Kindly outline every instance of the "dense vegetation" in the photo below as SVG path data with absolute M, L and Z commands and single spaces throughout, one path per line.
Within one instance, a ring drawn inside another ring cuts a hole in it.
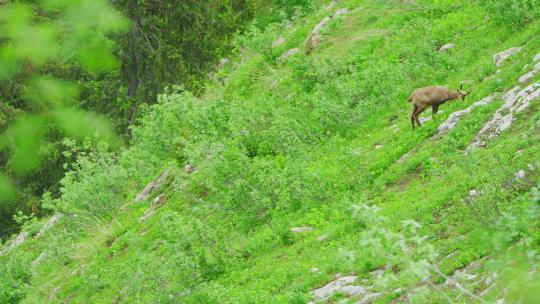
M 202 91 L 209 72 L 215 69 L 219 60 L 233 52 L 232 36 L 245 28 L 254 17 L 261 16 L 260 26 L 265 27 L 267 23 L 282 20 L 294 12 L 294 8 L 301 3 L 308 7 L 308 2 L 288 3 L 242 0 L 210 2 L 206 1 L 110 1 L 113 6 L 131 20 L 131 26 L 114 14 L 103 13 L 103 9 L 113 12 L 113 7 L 105 8 L 102 1 L 22 1 L 34 16 L 25 17 L 37 24 L 25 26 L 26 31 L 12 32 L 8 26 L 19 22 L 7 14 L 10 6 L 4 5 L 4 53 L 0 113 L 0 131 L 6 130 L 9 124 L 26 114 L 43 111 L 43 106 L 29 99 L 25 91 L 29 90 L 28 82 L 39 74 L 68 81 L 75 85 L 70 92 L 62 91 L 65 95 L 71 94 L 71 103 L 85 110 L 108 116 L 119 136 L 129 143 L 130 137 L 129 127 L 136 121 L 140 105 L 156 103 L 158 93 L 167 87 L 174 87 L 179 91 L 186 90 L 198 94 Z M 12 215 L 18 211 L 42 215 L 46 212 L 40 206 L 41 195 L 48 191 L 54 196 L 59 195 L 59 180 L 65 175 L 66 165 L 74 160 L 81 148 L 73 147 L 73 142 L 66 142 L 56 126 L 50 124 L 43 134 L 48 143 L 40 148 L 40 162 L 32 171 L 32 175 L 21 175 L 6 153 L 0 154 L 0 166 L 19 187 L 19 198 L 4 203 L 0 209 L 0 237 L 16 230 L 11 224 Z M 15 34 L 34 42 L 33 49 L 13 48 L 7 42 L 16 39 Z M 8 60 L 15 61 L 28 60 L 31 64 L 10 74 Z M 74 55 L 66 50 L 54 56 L 47 55 L 46 50 L 69 49 L 75 42 L 80 54 Z M 70 32 L 70 27 L 95 28 L 97 32 L 87 32 L 77 29 L 77 33 L 53 40 L 64 32 Z M 117 27 L 110 31 L 117 22 L 123 22 L 122 28 Z M 285 9 L 283 16 L 279 16 L 277 8 Z M 8 57 L 17 52 L 20 59 Z M 98 22 L 111 26 L 99 28 Z M 36 30 L 36 38 L 29 34 L 32 30 Z
M 170 6 L 151 12 L 152 1 L 141 1 L 126 14 L 133 19 L 137 8 L 150 29 L 164 23 L 172 27 L 156 36 L 162 42 L 150 55 L 152 39 L 139 55 L 151 66 L 137 74 L 141 84 L 133 98 L 120 99 L 118 89 L 127 94 L 130 72 L 109 72 L 89 91 L 92 81 L 80 83 L 89 101 L 103 104 L 86 107 L 99 112 L 111 95 L 123 103 L 111 118 L 124 128 L 132 116 L 131 105 L 137 105 L 137 123 L 132 126 L 131 144 L 113 151 L 96 143 L 79 143 L 61 136 L 73 160 L 59 186 L 59 195 L 47 193 L 39 204 L 62 218 L 47 230 L 39 231 L 49 219 L 19 215 L 26 241 L 13 247 L 15 236 L 0 251 L 0 303 L 305 303 L 314 300 L 311 291 L 333 280 L 336 273 L 356 274 L 358 284 L 369 284 L 381 303 L 411 301 L 415 303 L 492 302 L 505 297 L 508 303 L 532 303 L 537 299 L 539 252 L 538 174 L 540 149 L 540 106 L 536 98 L 525 111 L 516 114 L 512 126 L 473 152 L 467 149 L 483 126 L 503 103 L 502 94 L 512 89 L 540 49 L 540 12 L 536 0 L 341 1 L 331 7 L 328 2 L 303 0 L 266 3 L 222 1 L 210 11 L 243 24 L 210 33 L 207 42 L 194 48 L 188 47 L 208 21 L 200 5 L 193 11 L 203 23 L 186 37 L 173 28 L 183 21 Z M 465 101 L 446 104 L 439 115 L 414 132 L 410 128 L 408 96 L 417 87 L 440 84 L 456 88 L 462 83 L 473 92 Z M 454 285 L 443 284 L 446 278 L 476 262 L 473 276 L 494 278 L 499 287 L 486 290 L 465 279 Z M 495 101 L 468 112 L 448 134 L 438 135 L 437 127 L 454 112 L 463 109 L 493 93 Z M 309 54 L 303 51 L 314 27 L 328 16 L 345 7 L 346 13 L 330 18 L 318 46 Z M 139 192 L 166 169 L 168 173 L 160 190 L 142 201 L 133 200 Z M 518 45 L 524 47 L 498 68 L 493 62 L 493 54 Z M 207 74 L 222 55 L 222 46 L 234 51 L 233 59 L 207 78 Z M 339 292 L 328 299 L 331 303 L 359 301 Z M 129 50 L 129 35 L 118 39 L 118 50 Z M 243 26 L 247 30 L 232 40 L 230 34 Z M 296 47 L 302 50 L 287 58 L 281 55 Z M 455 47 L 441 53 L 439 47 L 452 42 Z M 383 270 L 378 279 L 371 276 L 373 270 Z M 147 100 L 161 91 L 156 103 Z M 130 55 L 117 51 L 121 61 Z M 22 111 L 14 106 L 5 113 Z

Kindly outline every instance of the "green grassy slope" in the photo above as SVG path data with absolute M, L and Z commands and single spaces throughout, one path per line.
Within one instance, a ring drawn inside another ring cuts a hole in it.
M 0 255 L 0 303 L 305 303 L 314 300 L 310 292 L 333 280 L 336 273 L 354 274 L 381 293 L 378 303 L 403 302 L 409 296 L 415 303 L 478 302 L 455 286 L 442 286 L 445 277 L 420 263 L 436 264 L 448 276 L 485 256 L 488 261 L 477 271 L 478 275 L 499 273 L 499 284 L 509 289 L 495 288 L 481 295 L 482 289 L 473 285 L 464 287 L 489 303 L 501 298 L 515 299 L 511 282 L 524 275 L 509 265 L 524 267 L 524 273 L 537 266 L 538 225 L 530 197 L 531 188 L 537 185 L 540 149 L 540 107 L 537 99 L 517 116 L 511 127 L 483 147 L 466 154 L 466 148 L 503 102 L 500 95 L 512 88 L 540 49 L 540 21 L 512 27 L 489 17 L 487 8 L 474 1 L 376 1 L 348 0 L 329 10 L 323 7 L 288 24 L 273 24 L 264 32 L 254 30 L 241 39 L 242 52 L 218 76 L 202 98 L 172 91 L 160 97 L 160 104 L 147 109 L 140 127 L 135 129 L 135 145 L 119 155 L 93 154 L 80 160 L 76 170 L 63 181 L 63 198 L 47 203 L 66 215 L 40 238 L 35 236 L 43 222 L 28 222 L 29 240 Z M 441 106 L 442 112 L 413 133 L 410 126 L 408 96 L 417 87 L 436 84 L 456 87 L 463 81 L 472 92 L 469 99 Z M 285 52 L 296 47 L 303 49 L 309 33 L 322 19 L 341 7 L 350 9 L 348 13 L 332 19 L 322 33 L 321 43 L 310 55 L 301 52 L 284 61 L 276 60 Z M 495 92 L 495 101 L 467 113 L 449 133 L 433 139 L 439 125 L 453 113 Z M 167 167 L 172 173 L 163 189 L 144 202 L 133 202 L 137 193 Z M 507 60 L 495 77 L 483 80 L 497 72 L 492 55 L 514 46 L 524 46 L 523 50 Z M 140 221 L 155 196 L 163 193 L 167 200 L 148 220 Z M 387 265 L 385 282 L 372 279 L 370 272 Z M 421 224 L 417 232 L 402 228 L 403 220 Z M 360 300 L 337 293 L 330 298 L 332 302 Z M 471 189 L 480 193 L 471 205 L 465 203 Z M 198 168 L 192 175 L 179 169 L 190 163 Z M 456 47 L 444 53 L 437 50 L 445 43 L 454 43 Z M 291 233 L 291 227 L 311 227 L 313 231 Z M 514 177 L 519 170 L 526 170 L 525 178 Z M 271 47 L 281 35 L 285 43 Z M 403 155 L 412 150 L 411 156 L 398 163 Z M 366 206 L 378 206 L 379 213 Z M 534 273 L 527 281 L 534 285 Z

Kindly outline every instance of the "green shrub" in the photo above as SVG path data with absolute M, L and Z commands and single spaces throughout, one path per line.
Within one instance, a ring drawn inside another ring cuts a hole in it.
M 536 0 L 481 0 L 481 4 L 485 7 L 492 17 L 498 22 L 506 25 L 517 26 L 521 26 L 534 20 L 540 18 L 540 1 Z

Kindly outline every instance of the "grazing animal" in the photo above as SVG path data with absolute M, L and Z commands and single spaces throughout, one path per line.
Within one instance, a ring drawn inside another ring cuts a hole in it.
M 470 92 L 463 91 L 463 85 L 461 85 L 459 90 L 455 91 L 449 90 L 448 88 L 441 86 L 435 86 L 420 88 L 415 90 L 408 99 L 408 102 L 412 103 L 413 107 L 411 118 L 412 128 L 415 129 L 415 121 L 418 126 L 422 126 L 418 117 L 427 107 L 432 106 L 432 114 L 436 114 L 440 105 L 448 101 L 453 100 L 460 99 L 464 101 L 466 96 L 470 94 Z

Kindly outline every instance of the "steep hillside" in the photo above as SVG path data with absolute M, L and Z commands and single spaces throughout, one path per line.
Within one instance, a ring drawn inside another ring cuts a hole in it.
M 238 41 L 238 56 L 223 66 L 200 99 L 175 87 L 159 97 L 159 104 L 147 108 L 139 126 L 134 129 L 135 145 L 119 154 L 95 152 L 81 158 L 62 183 L 62 196 L 59 200 L 43 199 L 57 214 L 49 220 L 28 219 L 24 231 L 0 248 L 0 303 L 489 303 L 534 303 L 538 297 L 539 233 L 537 205 L 540 145 L 540 49 L 538 13 L 516 5 L 511 13 L 501 10 L 496 1 L 451 1 L 346 0 L 325 3 L 308 16 L 269 26 L 263 31 L 255 27 Z M 423 127 L 411 130 L 409 96 L 414 88 L 436 84 L 457 88 L 461 84 L 472 93 L 463 101 L 447 102 L 432 119 L 430 109 L 422 114 Z

